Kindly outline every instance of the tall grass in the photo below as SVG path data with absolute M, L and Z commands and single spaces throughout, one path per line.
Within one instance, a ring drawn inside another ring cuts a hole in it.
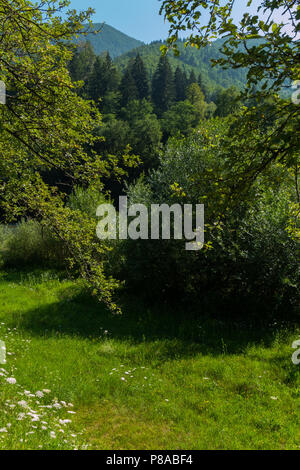
M 0 225 L 0 265 L 11 268 L 39 266 L 43 267 L 48 266 L 54 266 L 58 267 L 62 262 L 64 255 L 62 245 L 52 236 L 48 230 L 43 228 L 39 222 L 31 219 L 26 220 L 24 219 L 17 224 L 8 226 Z

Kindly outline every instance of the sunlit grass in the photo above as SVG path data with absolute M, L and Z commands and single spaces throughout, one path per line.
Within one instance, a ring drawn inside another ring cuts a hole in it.
M 161 306 L 149 310 L 142 303 L 125 302 L 123 317 L 113 316 L 84 293 L 79 285 L 52 273 L 3 274 L 0 280 L 0 340 L 5 340 L 9 354 L 0 379 L 0 430 L 0 449 L 63 449 L 84 448 L 107 449 L 296 449 L 300 447 L 300 366 L 293 365 L 291 343 L 299 336 L 300 330 L 274 325 L 262 329 L 244 324 L 207 319 L 204 314 L 190 313 L 180 305 L 175 312 Z M 14 385 L 6 381 L 10 377 L 17 381 Z M 25 413 L 26 418 L 18 419 L 20 413 Z M 25 400 L 27 405 L 17 404 Z

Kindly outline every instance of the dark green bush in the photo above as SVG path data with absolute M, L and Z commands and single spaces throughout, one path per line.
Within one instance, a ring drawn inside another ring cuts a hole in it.
M 128 240 L 119 244 L 117 250 L 123 262 L 117 264 L 118 277 L 126 281 L 127 289 L 146 295 L 148 299 L 182 299 L 199 305 L 206 312 L 210 309 L 223 315 L 251 315 L 267 318 L 278 315 L 293 316 L 298 312 L 300 293 L 299 285 L 300 273 L 297 242 L 289 237 L 287 230 L 290 203 L 293 198 L 293 187 L 288 175 L 283 169 L 276 167 L 257 182 L 246 198 L 242 197 L 229 208 L 220 231 L 207 228 L 206 241 L 212 243 L 212 248 L 194 252 L 185 251 L 184 241 L 168 240 L 148 241 L 142 240 L 134 241 Z M 216 179 L 226 174 L 226 162 L 222 159 L 221 146 L 222 132 L 226 123 L 214 119 L 208 128 L 202 129 L 193 136 L 183 140 L 171 140 L 161 160 L 160 168 L 144 180 L 140 180 L 129 191 L 130 201 L 148 204 L 157 203 L 206 203 L 206 224 L 214 225 L 214 209 L 220 196 L 215 187 Z

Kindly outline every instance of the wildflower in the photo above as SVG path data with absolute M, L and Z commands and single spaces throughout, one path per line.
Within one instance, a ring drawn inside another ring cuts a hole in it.
M 27 407 L 28 405 L 26 401 L 24 400 L 22 400 L 18 402 L 18 405 L 23 407 Z
M 17 382 L 15 378 L 11 377 L 9 378 L 7 378 L 6 381 L 11 384 L 16 384 L 16 382 Z
M 36 415 L 32 417 L 32 422 L 34 422 L 39 421 L 39 417 Z
M 60 419 L 59 422 L 59 423 L 63 425 L 73 422 L 69 419 Z
M 44 397 L 44 393 L 41 391 L 37 391 L 35 395 L 40 398 Z

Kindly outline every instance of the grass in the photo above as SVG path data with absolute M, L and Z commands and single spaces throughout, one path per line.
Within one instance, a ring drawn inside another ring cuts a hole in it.
M 273 324 L 265 328 L 252 327 L 247 324 L 208 319 L 202 312 L 189 312 L 181 305 L 175 311 L 162 305 L 149 310 L 140 302 L 124 301 L 124 316 L 113 316 L 83 291 L 79 284 L 60 278 L 54 272 L 26 273 L 3 272 L 0 277 L 0 339 L 5 342 L 9 354 L 0 374 L 0 449 L 156 449 L 300 449 L 300 367 L 291 363 L 292 343 L 300 334 L 299 328 Z M 15 378 L 16 384 L 9 383 L 6 378 Z

